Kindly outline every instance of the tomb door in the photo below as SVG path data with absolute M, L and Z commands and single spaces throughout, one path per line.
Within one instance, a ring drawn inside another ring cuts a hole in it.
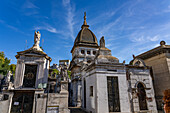
M 108 100 L 109 112 L 120 112 L 120 107 L 119 92 L 118 81 L 118 77 L 107 77 L 107 84 L 108 96 Z
M 33 104 L 34 92 L 15 92 L 13 97 L 11 111 L 10 113 L 32 113 Z
M 137 86 L 138 90 L 138 94 L 139 104 L 140 110 L 147 110 L 146 96 L 145 88 L 144 87 L 142 83 L 139 83 Z
M 23 87 L 25 87 L 34 88 L 35 86 L 36 77 L 37 69 L 37 65 L 32 65 L 26 64 L 25 67 L 24 79 L 23 83 Z

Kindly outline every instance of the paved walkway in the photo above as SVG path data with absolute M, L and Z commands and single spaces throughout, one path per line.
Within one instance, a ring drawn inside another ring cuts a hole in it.
M 86 112 L 79 107 L 69 107 L 70 111 L 70 113 L 88 113 Z

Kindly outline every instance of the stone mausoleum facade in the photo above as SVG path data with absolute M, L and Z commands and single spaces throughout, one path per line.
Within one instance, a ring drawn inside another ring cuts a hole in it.
M 3 113 L 54 113 L 52 112 L 61 113 L 68 113 L 70 112 L 68 108 L 68 82 L 66 78 L 67 74 L 67 69 L 63 68 L 61 74 L 59 75 L 60 77 L 60 90 L 58 93 L 53 90 L 57 81 L 55 77 L 51 78 L 50 76 L 49 78 L 49 71 L 50 63 L 52 59 L 39 47 L 40 37 L 41 34 L 39 32 L 35 32 L 34 39 L 34 46 L 29 49 L 24 51 L 18 52 L 16 56 L 17 60 L 17 63 L 15 76 L 14 87 L 10 89 L 6 90 L 4 90 L 2 94 L 0 96 L 0 112 Z
M 0 95 L 0 112 L 5 113 L 69 113 L 68 105 L 78 107 L 80 107 L 89 113 L 158 113 L 162 113 L 163 99 L 165 103 L 166 111 L 169 111 L 168 103 L 169 101 L 168 97 L 170 86 L 170 58 L 170 46 L 166 45 L 164 41 L 161 41 L 160 46 L 139 55 L 133 57 L 129 64 L 125 64 L 125 61 L 119 63 L 119 59 L 113 56 L 110 49 L 105 46 L 105 40 L 103 35 L 99 42 L 99 45 L 95 35 L 89 28 L 89 26 L 86 21 L 86 12 L 84 18 L 84 22 L 74 42 L 74 44 L 71 50 L 72 56 L 71 62 L 68 60 L 60 60 L 60 64 L 59 68 L 56 64 L 52 66 L 52 69 L 56 69 L 60 71 L 59 75 L 54 74 L 50 77 L 49 71 L 51 59 L 39 46 L 41 33 L 39 32 L 35 32 L 34 39 L 34 45 L 29 49 L 17 53 L 16 57 L 17 59 L 17 63 L 14 84 L 10 83 L 8 87 Z M 71 72 L 71 80 L 68 87 L 69 78 L 67 74 L 68 65 Z M 67 91 L 69 86 L 69 92 Z M 163 93 L 165 90 L 165 96 Z
M 163 102 L 163 100 L 164 92 L 169 89 L 170 91 L 170 45 L 166 45 L 166 43 L 165 41 L 161 41 L 159 46 L 141 54 L 135 57 L 142 59 L 148 66 L 152 66 L 152 70 L 154 81 L 153 81 L 155 92 L 155 96 L 157 104 L 158 111 L 161 113 L 163 113 L 163 104 L 166 102 Z
M 70 95 L 71 99 L 71 104 L 74 106 L 81 106 L 81 69 L 82 63 L 84 59 L 87 59 L 87 62 L 92 62 L 90 61 L 94 60 L 96 54 L 99 48 L 98 44 L 97 39 L 93 32 L 89 29 L 89 25 L 87 25 L 86 18 L 86 14 L 84 17 L 84 22 L 82 26 L 81 25 L 81 29 L 78 34 L 75 40 L 74 45 L 71 51 L 72 55 L 72 60 L 70 64 L 70 67 L 72 78 L 71 90 L 72 94 Z
M 85 15 L 83 24 L 80 31 L 77 36 L 75 40 L 74 45 L 71 51 L 72 55 L 72 60 L 70 65 L 72 80 L 71 101 L 73 106 L 80 106 L 89 113 L 108 113 L 110 112 L 135 113 L 143 112 L 150 113 L 148 112 L 157 113 L 156 101 L 155 100 L 155 95 L 152 82 L 153 78 L 150 72 L 151 67 L 145 65 L 144 61 L 142 59 L 134 57 L 130 64 L 120 63 L 118 58 L 111 56 L 111 50 L 105 47 L 105 40 L 103 36 L 100 40 L 100 44 L 98 45 L 97 39 L 93 32 L 89 30 L 89 26 L 86 21 L 86 15 Z

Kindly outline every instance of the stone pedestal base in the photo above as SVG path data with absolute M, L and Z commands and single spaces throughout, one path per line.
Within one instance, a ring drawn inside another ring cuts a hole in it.
M 61 89 L 60 93 L 62 93 L 67 92 L 68 94 L 68 82 L 66 81 L 61 81 Z

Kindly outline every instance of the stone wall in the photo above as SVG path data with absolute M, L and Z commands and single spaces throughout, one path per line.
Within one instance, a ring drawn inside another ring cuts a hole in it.
M 86 90 L 86 109 L 89 113 L 91 111 L 93 113 L 97 113 L 97 107 L 96 109 L 97 104 L 96 100 L 97 100 L 96 96 L 97 98 L 97 94 L 98 90 L 97 92 L 96 76 L 90 76 L 86 78 L 86 88 L 85 86 Z M 90 96 L 90 89 L 91 85 L 93 88 L 93 96 Z M 83 96 L 84 98 L 84 92 L 82 92 Z M 82 87 L 84 88 L 84 83 Z M 82 102 L 83 104 L 84 106 L 84 101 Z
M 156 96 L 157 104 L 158 109 L 162 109 L 162 105 L 163 91 L 167 89 L 170 89 L 170 81 L 169 83 L 170 79 L 170 53 L 164 53 L 160 54 L 151 58 L 144 60 L 146 64 L 146 65 L 151 66 L 152 66 L 154 78 L 154 87 Z
M 69 113 L 68 106 L 68 92 L 66 93 L 60 93 L 58 94 L 54 93 L 50 93 L 48 97 L 48 106 L 59 106 L 59 113 Z
M 130 104 L 133 104 L 132 110 L 133 108 L 135 113 L 141 112 L 139 106 L 139 99 L 137 95 L 138 89 L 137 91 L 137 87 L 138 83 L 142 83 L 144 85 L 147 99 L 146 98 L 147 106 L 148 110 L 145 110 L 148 112 L 157 113 L 157 109 L 156 104 L 154 91 L 152 81 L 152 79 L 150 75 L 150 70 L 148 69 L 137 69 L 133 68 L 132 70 L 132 67 L 129 71 L 130 75 L 130 81 L 131 85 L 129 86 L 133 89 L 133 93 L 129 92 L 130 93 L 131 93 L 133 99 L 133 103 Z
M 68 108 L 68 93 L 66 92 L 64 93 L 49 93 L 48 96 L 48 102 L 47 99 L 47 94 L 42 93 L 41 92 L 39 97 L 38 98 L 38 93 L 36 93 L 34 100 L 34 102 L 33 113 L 35 113 L 35 109 L 36 109 L 36 113 L 47 113 L 45 112 L 46 110 L 46 106 L 57 106 L 59 107 L 59 113 L 70 113 L 69 109 Z M 47 102 L 47 105 L 46 104 Z
M 6 93 L 2 93 L 1 95 L 0 93 L 0 113 L 10 113 L 12 101 L 13 94 L 12 93 L 7 95 L 9 95 L 9 96 L 8 100 L 3 100 L 3 95 Z
M 37 67 L 36 80 L 35 88 L 38 88 L 38 84 L 47 83 L 48 74 L 49 66 L 49 60 L 46 59 L 42 57 L 29 57 L 21 56 L 20 59 L 17 60 L 17 64 L 16 69 L 15 78 L 14 87 L 17 88 L 21 88 L 23 83 L 25 69 L 25 65 L 28 64 L 35 64 L 39 67 Z
M 85 110 L 89 112 L 91 111 L 93 113 L 108 113 L 109 111 L 108 102 L 108 98 L 107 81 L 107 77 L 110 76 L 117 76 L 118 78 L 119 93 L 120 103 L 120 111 L 123 112 L 130 113 L 130 105 L 128 95 L 127 89 L 128 90 L 126 79 L 126 75 L 125 70 L 117 70 L 117 72 L 109 71 L 107 71 L 107 68 L 109 67 L 102 67 L 104 68 L 99 67 L 101 68 L 96 68 L 88 72 L 88 71 L 83 75 L 82 82 L 82 87 L 83 91 L 82 93 L 84 97 L 84 79 L 86 79 L 86 108 L 84 108 Z M 93 96 L 90 96 L 90 86 L 93 86 Z M 83 101 L 81 102 L 84 102 L 84 98 L 82 98 Z M 112 69 L 114 68 L 116 67 L 112 67 Z M 120 68 L 119 66 L 118 68 Z M 83 106 L 84 107 L 84 103 Z
M 75 80 L 71 83 L 72 87 L 72 96 L 70 95 L 71 96 L 72 106 L 79 106 L 80 108 L 81 104 L 81 80 Z

